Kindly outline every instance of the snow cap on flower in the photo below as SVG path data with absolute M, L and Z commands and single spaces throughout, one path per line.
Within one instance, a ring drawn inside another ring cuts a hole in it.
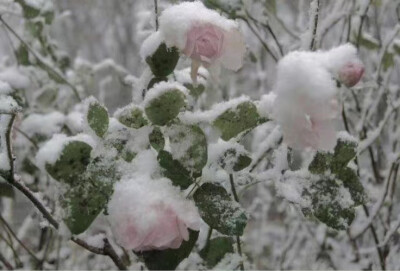
M 279 61 L 277 69 L 277 80 L 274 92 L 277 95 L 274 101 L 273 112 L 273 116 L 280 126 L 282 130 L 285 142 L 291 147 L 300 149 L 308 147 L 318 150 L 332 150 L 336 143 L 336 138 L 335 119 L 338 113 L 338 102 L 336 97 L 337 89 L 334 77 L 347 86 L 350 87 L 356 84 L 360 79 L 364 71 L 364 67 L 358 57 L 356 48 L 350 44 L 345 44 L 327 51 L 307 52 L 291 52 Z
M 236 71 L 243 65 L 243 58 L 246 50 L 243 37 L 239 31 L 237 23 L 222 16 L 214 10 L 207 9 L 200 0 L 192 2 L 184 2 L 180 4 L 172 6 L 163 11 L 159 19 L 160 23 L 160 32 L 163 36 L 168 47 L 176 47 L 186 55 L 192 59 L 192 79 L 196 82 L 197 70 L 200 65 L 210 68 L 221 65 L 228 69 Z
M 135 251 L 160 250 L 171 248 L 175 249 L 179 247 L 183 241 L 189 239 L 189 233 L 188 228 L 195 230 L 199 230 L 200 218 L 197 209 L 191 201 L 187 200 L 181 195 L 179 190 L 172 186 L 169 180 L 165 178 L 155 180 L 151 179 L 149 175 L 137 175 L 129 179 L 125 179 L 115 184 L 114 193 L 108 205 L 109 216 L 108 217 L 111 224 L 112 231 L 117 243 L 126 249 L 131 249 Z

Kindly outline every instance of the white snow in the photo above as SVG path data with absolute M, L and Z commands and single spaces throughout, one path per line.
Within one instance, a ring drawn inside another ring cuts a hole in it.
M 164 10 L 159 18 L 160 26 L 159 30 L 162 34 L 168 47 L 175 46 L 182 50 L 186 47 L 186 33 L 191 28 L 194 23 L 212 24 L 217 26 L 226 31 L 236 30 L 238 27 L 237 23 L 222 16 L 218 12 L 206 8 L 201 1 L 195 1 L 193 2 L 184 2 L 177 5 L 174 5 Z
M 21 89 L 28 88 L 30 84 L 30 82 L 29 78 L 22 74 L 21 71 L 16 68 L 8 68 L 0 72 L 0 80 L 5 82 L 9 84 L 12 88 L 17 89 Z
M 152 55 L 158 48 L 163 41 L 163 37 L 161 33 L 158 31 L 153 33 L 143 42 L 139 53 L 142 59 L 145 60 L 147 57 Z
M 25 132 L 28 136 L 32 136 L 36 134 L 39 134 L 47 136 L 51 136 L 56 133 L 60 132 L 65 122 L 65 117 L 61 112 L 55 111 L 47 114 L 41 114 L 33 113 L 29 115 L 23 120 L 21 124 L 20 129 Z

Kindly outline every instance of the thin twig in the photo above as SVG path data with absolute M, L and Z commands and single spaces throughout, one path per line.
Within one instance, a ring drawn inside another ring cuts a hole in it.
M 316 6 L 315 15 L 313 19 L 313 28 L 312 35 L 311 39 L 310 48 L 311 51 L 315 51 L 316 47 L 316 39 L 317 31 L 319 16 L 319 9 L 320 1 L 318 0 L 316 0 Z
M 1 253 L 0 251 L 0 260 L 8 270 L 12 270 L 14 269 L 13 267 L 5 258 Z
M 52 67 L 43 61 L 36 53 L 15 31 L 7 22 L 6 23 L 0 14 L 0 22 L 2 22 L 5 27 L 16 37 L 35 58 L 38 62 L 39 66 L 42 65 L 44 66 L 57 76 L 63 83 L 69 86 L 72 90 L 78 101 L 81 101 L 78 90 L 77 91 L 76 87 L 69 82 L 58 72 Z
M 155 21 L 156 31 L 157 31 L 159 27 L 158 14 L 158 1 L 156 0 L 154 0 L 154 5 L 155 17 Z
M 22 247 L 37 261 L 39 261 L 39 260 L 33 252 L 27 247 L 25 245 L 17 236 L 5 219 L 0 215 L 0 220 L 10 233 L 14 238 L 21 246 Z
M 229 174 L 231 188 L 233 196 L 236 202 L 239 203 L 239 199 L 236 190 L 233 177 L 233 173 Z M 238 253 L 240 256 L 241 257 L 242 257 L 241 242 L 239 234 L 238 236 L 237 234 L 236 239 Z M 240 270 L 244 271 L 244 267 L 243 260 L 241 260 L 239 266 L 240 264 Z

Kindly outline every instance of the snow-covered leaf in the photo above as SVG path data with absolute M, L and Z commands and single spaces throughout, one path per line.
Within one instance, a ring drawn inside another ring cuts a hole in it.
M 171 151 L 173 158 L 178 160 L 186 169 L 193 173 L 198 173 L 195 175 L 200 175 L 203 168 L 207 162 L 207 142 L 206 137 L 204 133 L 199 127 L 192 125 L 173 124 L 167 127 L 166 133 L 170 141 Z
M 94 131 L 97 136 L 102 137 L 103 137 L 106 132 L 107 132 L 109 123 L 109 118 L 108 114 L 107 109 L 97 102 L 91 102 L 88 109 L 87 116 L 87 121 L 90 128 Z
M 154 127 L 152 131 L 149 135 L 149 140 L 151 145 L 155 150 L 159 151 L 163 149 L 164 149 L 165 143 L 165 141 L 164 136 L 160 128 L 156 126 L 157 127 Z
M 233 235 L 242 235 L 247 223 L 247 217 L 245 212 L 237 202 L 232 200 L 227 191 L 221 185 L 210 183 L 205 183 L 195 192 L 193 197 L 195 201 L 196 205 L 199 209 L 202 218 L 211 228 L 215 229 L 221 233 L 232 236 Z
M 116 113 L 116 116 L 121 123 L 128 127 L 136 129 L 140 128 L 148 124 L 148 122 L 144 116 L 144 112 L 140 108 L 133 106 L 128 106 L 123 108 Z
M 153 124 L 160 125 L 164 125 L 166 124 L 177 116 L 181 109 L 185 104 L 184 94 L 180 90 L 176 89 L 172 89 L 163 93 L 151 100 L 146 104 L 145 111 L 148 118 Z
M 92 147 L 86 143 L 81 141 L 70 141 L 64 148 L 61 153 L 59 157 L 54 164 L 46 164 L 46 170 L 52 177 L 58 181 L 69 184 L 73 186 L 79 182 L 79 177 L 85 172 L 86 168 L 90 161 L 90 154 L 92 150 Z
M 243 102 L 235 108 L 229 109 L 220 115 L 213 123 L 214 126 L 218 128 L 221 132 L 221 139 L 228 140 L 236 136 L 240 133 L 248 129 L 254 128 L 260 121 L 260 117 L 258 113 L 255 105 L 251 102 Z

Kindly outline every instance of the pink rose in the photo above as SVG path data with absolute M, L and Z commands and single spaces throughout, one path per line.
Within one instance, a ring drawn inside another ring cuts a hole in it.
M 206 24 L 202 25 L 195 25 L 188 31 L 185 49 L 183 51 L 184 54 L 193 59 L 199 61 L 206 66 L 212 63 L 221 56 L 224 40 L 224 34 L 222 30 L 218 27 L 210 24 Z
M 347 63 L 346 65 L 342 67 L 339 71 L 339 81 L 343 83 L 346 87 L 351 87 L 357 84 L 360 80 L 364 72 L 364 66 L 360 63 Z
M 188 226 L 177 215 L 172 209 L 167 206 L 160 204 L 149 206 L 146 210 L 146 215 L 152 218 L 150 222 L 144 230 L 140 228 L 141 218 L 128 214 L 121 219 L 113 231 L 118 244 L 127 249 L 131 249 L 135 251 L 160 250 L 171 248 L 175 249 L 180 247 L 183 240 L 188 240 L 189 236 Z
M 108 217 L 115 240 L 122 247 L 136 251 L 161 250 L 170 248 L 175 249 L 179 247 L 184 240 L 188 240 L 189 236 L 189 228 L 195 230 L 199 230 L 200 217 L 198 213 L 197 209 L 192 201 L 187 200 L 180 194 L 180 190 L 173 186 L 169 179 L 163 178 L 154 180 L 148 175 L 139 175 L 126 180 L 118 181 L 114 187 L 114 192 L 108 206 L 109 217 Z

